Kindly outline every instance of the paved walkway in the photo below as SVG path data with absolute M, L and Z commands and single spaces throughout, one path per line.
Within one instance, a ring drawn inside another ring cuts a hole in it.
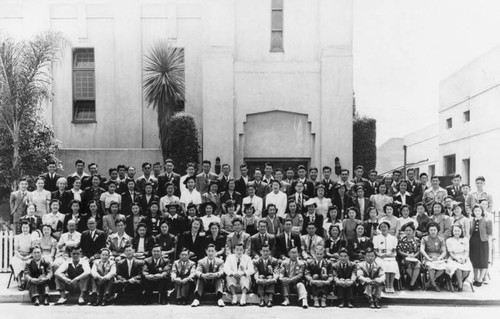
M 427 291 L 409 291 L 405 290 L 399 291 L 394 294 L 383 294 L 383 298 L 382 303 L 393 304 L 422 304 L 445 305 L 500 305 L 500 262 L 498 259 L 490 271 L 490 280 L 488 284 L 481 287 L 474 287 L 474 293 L 469 285 L 464 285 L 464 292 L 450 292 L 442 290 L 441 292 Z M 27 291 L 18 291 L 17 283 L 13 280 L 9 289 L 6 289 L 10 274 L 0 273 L 0 303 L 25 303 L 30 302 Z M 258 296 L 250 295 L 247 301 L 250 304 L 258 304 Z M 57 300 L 57 292 L 51 292 L 52 300 Z M 225 300 L 229 303 L 231 297 L 226 295 Z

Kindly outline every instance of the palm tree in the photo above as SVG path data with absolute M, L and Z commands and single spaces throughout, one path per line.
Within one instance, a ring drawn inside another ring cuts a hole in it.
M 36 116 L 36 111 L 40 108 L 42 100 L 51 96 L 52 74 L 52 64 L 59 59 L 65 43 L 60 33 L 52 32 L 46 32 L 38 35 L 29 40 L 15 42 L 11 37 L 0 40 L 0 125 L 5 125 L 12 138 L 13 143 L 12 166 L 12 185 L 14 189 L 21 174 L 19 149 L 20 145 L 20 132 L 26 119 L 32 116 Z
M 158 114 L 158 125 L 163 157 L 167 158 L 171 151 L 172 146 L 168 139 L 169 123 L 171 118 L 174 114 L 177 105 L 184 100 L 184 89 L 185 85 L 184 78 L 184 52 L 183 48 L 174 47 L 170 45 L 165 41 L 159 41 L 151 46 L 145 56 L 144 77 L 143 88 L 148 105 L 157 110 Z

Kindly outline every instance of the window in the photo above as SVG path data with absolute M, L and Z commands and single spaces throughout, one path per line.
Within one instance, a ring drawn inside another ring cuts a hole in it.
M 448 118 L 446 121 L 447 127 L 448 129 L 452 128 L 453 125 L 452 118 Z
M 469 122 L 470 120 L 470 111 L 466 111 L 463 113 L 464 117 L 464 122 Z
M 428 169 L 428 173 L 429 177 L 430 178 L 435 175 L 435 165 L 429 165 Z
M 271 21 L 271 52 L 284 52 L 283 45 L 283 0 L 272 0 Z
M 182 112 L 184 112 L 185 108 L 185 102 L 183 101 L 177 101 L 175 109 L 175 113 Z
M 95 99 L 95 73 L 94 52 L 94 48 L 80 48 L 74 50 L 73 55 L 73 122 L 93 122 L 96 120 Z
M 462 162 L 462 168 L 463 172 L 462 174 L 463 178 L 463 182 L 470 185 L 470 159 L 464 159 Z
M 456 172 L 456 156 L 454 155 L 444 156 L 444 160 L 445 168 L 444 166 L 445 171 L 445 175 L 454 175 Z

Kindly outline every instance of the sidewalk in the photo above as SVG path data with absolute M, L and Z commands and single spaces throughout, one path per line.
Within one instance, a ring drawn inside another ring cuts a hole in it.
M 382 303 L 390 305 L 391 304 L 419 305 L 423 304 L 436 305 L 463 306 L 492 305 L 500 305 L 500 262 L 497 261 L 490 271 L 490 279 L 489 284 L 478 287 L 474 287 L 475 292 L 472 292 L 469 285 L 464 285 L 464 292 L 450 292 L 442 290 L 441 292 L 427 291 L 408 291 L 406 290 L 398 291 L 394 294 L 383 294 Z M 17 283 L 13 280 L 9 289 L 6 289 L 10 274 L 6 273 L 0 273 L 0 303 L 26 303 L 30 302 L 27 291 L 18 291 Z M 250 294 L 247 299 L 247 304 L 258 304 L 259 301 L 256 295 Z M 51 291 L 51 296 L 53 301 L 57 300 L 58 295 L 56 291 Z M 225 295 L 224 300 L 229 304 L 231 300 L 230 295 Z

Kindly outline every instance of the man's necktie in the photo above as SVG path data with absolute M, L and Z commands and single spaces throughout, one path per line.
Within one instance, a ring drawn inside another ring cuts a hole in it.
M 309 254 L 311 252 L 312 240 L 312 236 L 309 236 L 308 250 Z
M 209 273 L 212 273 L 213 271 L 213 262 L 211 261 L 209 261 Z
M 240 267 L 241 259 L 239 258 L 237 258 L 237 269 L 241 268 Z
M 290 235 L 287 235 L 287 241 L 286 246 L 287 244 L 287 249 L 290 249 L 291 247 Z

